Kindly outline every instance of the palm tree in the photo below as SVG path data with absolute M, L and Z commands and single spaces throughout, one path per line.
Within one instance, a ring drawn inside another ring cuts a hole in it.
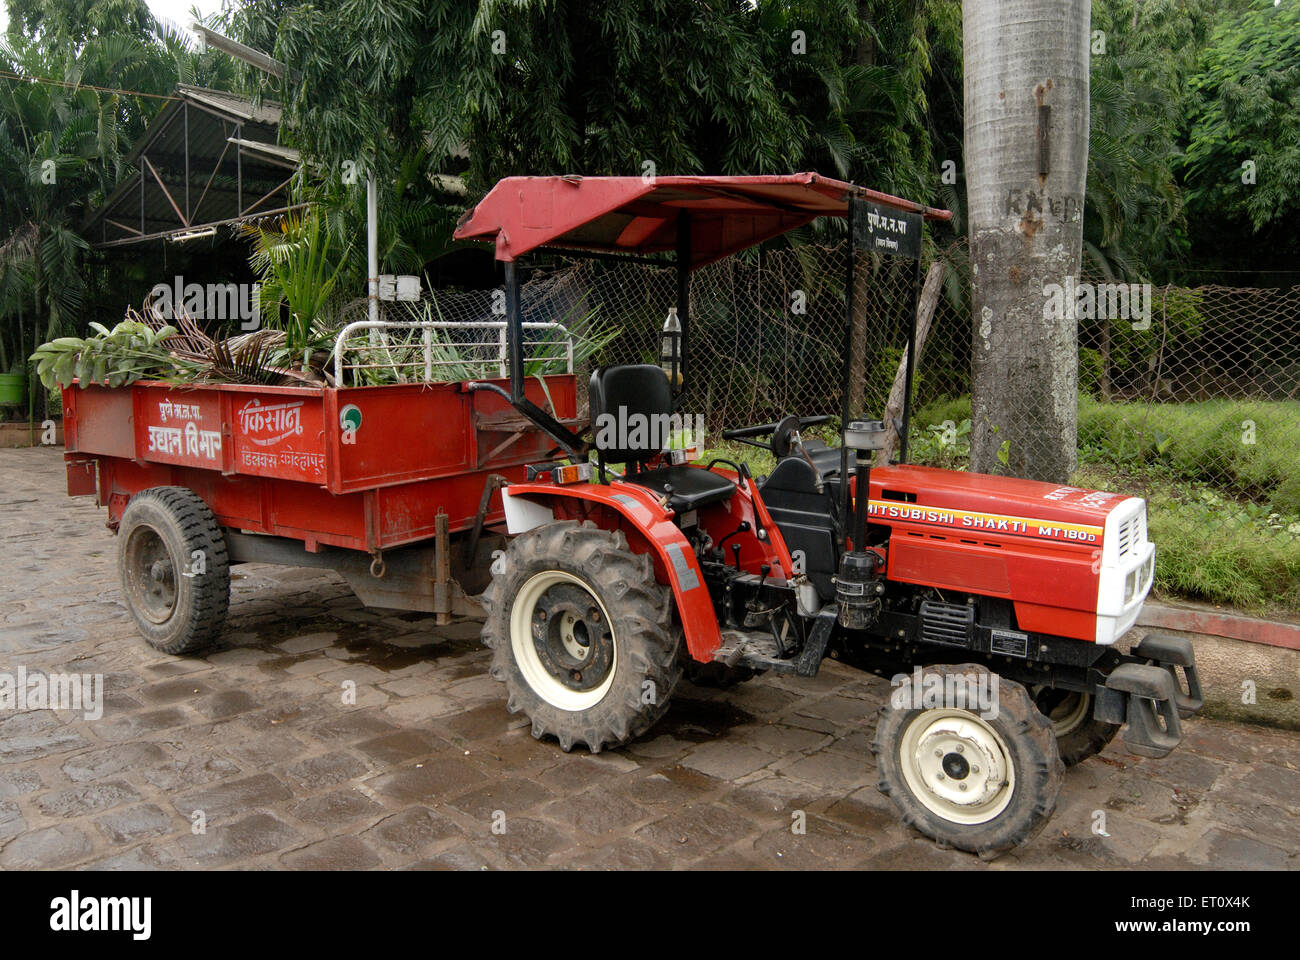
M 81 207 L 96 179 L 102 189 L 105 175 L 95 176 L 95 170 L 113 169 L 117 160 L 115 102 L 79 85 L 82 64 L 73 58 L 60 73 L 62 84 L 5 80 L 0 87 L 0 179 L 6 186 L 0 211 L 0 315 L 26 316 L 44 336 L 53 336 L 82 301 L 84 286 L 78 267 L 80 255 L 88 247 L 71 226 L 73 211 Z M 48 77 L 52 65 L 42 45 L 13 39 L 0 42 L 0 69 L 25 76 Z M 21 346 L 23 333 L 9 336 Z
M 125 153 L 159 109 L 177 82 L 223 82 L 234 74 L 228 59 L 215 53 L 199 54 L 173 26 L 149 20 L 147 34 L 125 24 L 118 32 L 94 33 L 72 47 L 57 43 L 53 36 L 28 37 L 13 28 L 0 42 L 0 70 L 29 80 L 0 79 L 0 214 L 0 365 L 6 369 L 19 362 L 37 337 L 49 338 L 74 327 L 88 288 L 81 262 L 88 247 L 74 226 L 129 172 L 123 165 Z M 123 13 L 123 24 L 136 23 Z
M 963 5 L 965 56 L 965 157 L 973 283 L 972 469 L 1065 482 L 1076 463 L 1077 323 L 1072 303 L 1055 319 L 1045 309 L 1044 286 L 1078 278 L 1081 259 L 1089 122 L 1089 48 L 1090 0 L 968 0 Z

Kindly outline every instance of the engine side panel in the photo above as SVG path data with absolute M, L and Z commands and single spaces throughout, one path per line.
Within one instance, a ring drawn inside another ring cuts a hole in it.
M 871 470 L 870 523 L 890 528 L 887 575 L 890 580 L 1011 600 L 1019 629 L 1092 641 L 1096 639 L 1100 568 L 1106 519 L 1111 510 L 1126 500 L 1123 496 L 1034 481 L 903 465 Z

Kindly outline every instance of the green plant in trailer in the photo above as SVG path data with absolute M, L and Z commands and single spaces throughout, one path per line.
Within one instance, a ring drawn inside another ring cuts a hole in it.
M 303 350 L 311 346 L 314 337 L 313 327 L 322 318 L 328 301 L 346 262 L 347 250 L 334 262 L 330 257 L 331 240 L 322 218 L 314 213 L 287 215 L 273 228 L 267 229 L 257 225 L 245 226 L 245 233 L 254 237 L 254 251 L 249 262 L 260 278 L 259 306 L 264 326 L 284 331 L 289 351 Z M 281 305 L 287 308 L 287 321 L 281 314 Z
M 40 346 L 31 357 L 38 375 L 47 388 L 66 387 L 76 381 L 83 389 L 93 383 L 118 387 L 143 379 L 175 380 L 192 378 L 195 371 L 192 365 L 173 357 L 163 343 L 176 332 L 174 328 L 165 326 L 156 331 L 146 324 L 125 319 L 110 331 L 101 324 L 90 323 L 97 335 L 87 338 L 61 337 Z
M 422 379 L 426 344 L 432 362 L 433 380 L 439 382 L 456 382 L 499 377 L 501 360 L 495 343 L 465 342 L 456 339 L 452 331 L 441 327 L 384 329 L 379 336 L 372 338 L 373 331 L 362 331 L 348 343 L 339 343 L 335 349 L 344 351 L 347 364 L 353 366 L 360 384 L 374 385 Z M 619 335 L 619 328 L 604 324 L 598 320 L 599 305 L 576 319 L 571 319 L 586 299 L 586 294 L 578 299 L 559 321 L 572 339 L 573 362 L 576 369 L 596 355 Z M 539 331 L 525 330 L 524 376 L 539 377 L 567 372 L 569 351 L 568 340 L 553 330 Z M 437 299 L 431 292 L 429 301 L 422 304 L 412 318 L 416 322 L 431 323 L 446 320 Z

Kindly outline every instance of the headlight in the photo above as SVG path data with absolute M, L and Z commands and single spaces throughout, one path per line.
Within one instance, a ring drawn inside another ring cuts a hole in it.
M 1125 579 L 1124 597 L 1123 601 L 1126 606 L 1129 603 L 1135 594 L 1137 586 L 1138 570 L 1135 569 L 1128 574 Z

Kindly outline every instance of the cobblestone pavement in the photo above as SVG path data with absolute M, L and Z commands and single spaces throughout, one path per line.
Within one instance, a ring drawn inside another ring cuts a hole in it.
M 735 868 L 1296 868 L 1300 846 L 1300 734 L 1194 719 L 1183 747 L 1163 761 L 1136 759 L 1116 746 L 1068 773 L 1056 816 L 1030 846 L 988 864 L 908 834 L 877 790 L 868 742 L 888 684 L 829 662 L 814 682 L 761 678 L 726 692 L 682 686 L 666 719 L 641 742 L 595 756 L 532 740 L 525 720 L 507 714 L 500 685 L 488 678 L 476 622 L 437 629 L 426 616 L 365 610 L 333 574 L 265 566 L 236 567 L 229 628 L 221 647 L 200 660 L 165 657 L 144 644 L 120 601 L 112 538 L 91 498 L 66 498 L 60 450 L 0 450 L 0 670 L 103 673 L 107 690 L 103 716 L 94 722 L 73 711 L 0 712 L 0 868 L 508 868 L 512 867 Z M 806 835 L 792 833 L 794 811 L 806 812 Z M 342 702 L 345 681 L 356 683 L 356 705 Z M 1106 837 L 1092 833 L 1096 811 L 1104 811 Z M 193 830 L 194 811 L 203 811 L 207 832 Z

